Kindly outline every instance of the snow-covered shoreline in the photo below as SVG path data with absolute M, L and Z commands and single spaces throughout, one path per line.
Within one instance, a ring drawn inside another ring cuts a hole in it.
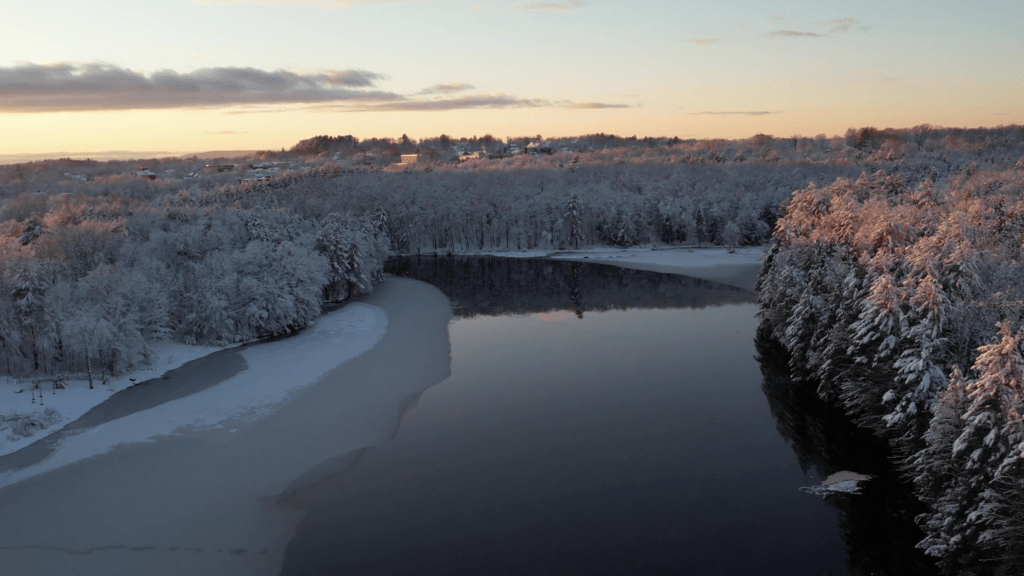
M 151 365 L 134 370 L 121 376 L 109 378 L 105 385 L 100 382 L 99 374 L 94 374 L 94 388 L 90 390 L 88 380 L 83 378 L 65 379 L 66 389 L 53 390 L 51 377 L 44 379 L 40 385 L 42 394 L 32 393 L 32 379 L 17 379 L 5 376 L 0 378 L 0 416 L 38 412 L 50 407 L 55 408 L 62 416 L 61 422 L 51 425 L 31 436 L 10 438 L 6 430 L 0 429 L 0 456 L 14 452 L 64 428 L 66 424 L 74 421 L 118 392 L 145 381 L 160 377 L 192 361 L 238 345 L 220 346 L 205 346 L 189 345 L 171 342 L 161 342 L 152 346 L 152 352 L 155 359 Z
M 28 437 L 9 438 L 7 431 L 0 429 L 0 456 L 15 452 L 60 430 L 115 394 L 136 384 L 158 378 L 192 361 L 235 346 L 194 346 L 164 341 L 153 346 L 155 362 L 151 365 L 111 379 L 104 385 L 94 378 L 95 389 L 90 390 L 86 379 L 65 380 L 67 388 L 54 393 L 48 380 L 41 385 L 44 395 L 42 407 L 37 396 L 34 404 L 29 381 L 0 377 L 0 415 L 41 413 L 44 408 L 54 407 L 61 415 L 61 421 Z M 474 252 L 459 255 L 487 255 L 516 258 L 540 258 L 608 264 L 630 268 L 690 276 L 753 290 L 753 280 L 765 255 L 762 247 L 748 247 L 730 251 L 723 247 L 636 247 L 623 249 L 606 247 L 594 247 L 568 251 L 544 251 Z M 333 325 L 363 325 L 368 334 L 379 341 L 388 320 L 368 313 L 366 305 L 355 304 L 324 315 L 303 332 L 314 334 Z M 353 349 L 366 350 L 374 344 L 367 342 L 352 342 Z M 218 418 L 207 415 L 213 423 Z
M 216 426 L 219 422 L 241 414 L 259 412 L 282 400 L 291 391 L 313 382 L 328 369 L 367 350 L 380 340 L 387 326 L 387 317 L 379 308 L 359 303 L 353 303 L 339 310 L 326 313 L 294 337 L 268 344 L 283 359 L 294 353 L 296 347 L 318 345 L 332 348 L 328 366 L 307 363 L 290 370 L 291 377 L 285 385 L 268 379 L 268 371 L 281 364 L 271 359 L 268 366 L 258 366 L 270 352 L 260 348 L 242 352 L 250 371 L 261 376 L 255 379 L 250 373 L 242 386 L 226 386 L 236 378 L 231 378 L 207 390 L 167 403 L 146 412 L 162 411 L 161 426 L 152 429 L 147 420 L 139 422 L 138 434 L 169 434 L 182 427 Z M 57 432 L 118 392 L 145 381 L 158 378 L 192 361 L 235 346 L 195 346 L 173 343 L 159 343 L 154 349 L 156 359 L 152 365 L 109 380 L 107 386 L 94 381 L 95 389 L 89 390 L 87 380 L 67 380 L 66 389 L 53 392 L 51 385 L 43 384 L 44 404 L 33 403 L 28 383 L 8 380 L 0 382 L 0 414 L 41 412 L 51 406 L 60 412 L 63 420 L 31 436 L 9 440 L 1 437 L 0 456 L 9 454 Z

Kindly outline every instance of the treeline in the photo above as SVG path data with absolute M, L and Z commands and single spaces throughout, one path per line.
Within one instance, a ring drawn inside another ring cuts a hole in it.
M 949 574 L 1020 574 L 1024 569 L 1024 349 L 1024 167 L 980 169 L 976 166 L 939 180 L 906 181 L 900 174 L 880 172 L 853 180 L 842 177 L 823 187 L 814 183 L 795 193 L 778 225 L 757 286 L 764 328 L 789 351 L 796 386 L 811 387 L 821 398 L 843 406 L 848 414 L 891 441 L 928 512 L 916 518 L 926 536 L 919 546 Z
M 0 166 L 0 291 L 2 370 L 14 375 L 57 371 L 117 373 L 146 360 L 149 342 L 169 337 L 188 342 L 230 342 L 281 333 L 304 325 L 319 312 L 319 302 L 369 290 L 388 251 L 412 254 L 666 244 L 756 245 L 766 243 L 793 190 L 882 169 L 901 182 L 974 180 L 1024 166 L 1024 127 L 971 130 L 919 127 L 906 130 L 857 129 L 842 137 L 776 138 L 762 134 L 746 140 L 635 139 L 599 134 L 550 142 L 579 152 L 487 158 L 459 163 L 426 161 L 404 167 L 379 167 L 357 158 L 381 144 L 344 137 L 315 137 L 295 151 L 258 153 L 253 159 L 290 159 L 269 181 L 239 182 L 240 173 L 207 169 L 196 157 L 147 161 L 156 178 L 141 178 L 125 172 L 138 164 L 63 160 Z M 457 140 L 443 136 L 428 146 L 448 146 Z M 473 142 L 482 146 L 501 141 L 484 137 Z M 423 146 L 405 137 L 400 146 Z
M 934 180 L 967 170 L 1011 167 L 1018 163 L 1024 165 L 1024 126 L 1014 125 L 975 129 L 922 126 L 905 129 L 850 128 L 845 135 L 776 137 L 764 134 L 738 140 L 623 137 L 603 134 L 544 139 L 541 135 L 500 139 L 491 136 L 459 138 L 444 136 L 414 140 L 407 137 L 359 139 L 353 136 L 318 136 L 303 140 L 289 150 L 261 151 L 242 158 L 200 159 L 196 157 L 161 158 L 103 162 L 66 159 L 0 165 L 0 200 L 28 193 L 115 194 L 148 199 L 183 189 L 200 191 L 238 182 L 245 172 L 219 172 L 206 165 L 278 163 L 280 178 L 331 165 L 343 172 L 392 169 L 402 153 L 421 154 L 418 164 L 403 167 L 408 171 L 543 169 L 595 165 L 649 164 L 719 166 L 742 164 L 773 164 L 804 169 L 811 164 L 841 166 L 854 172 L 883 170 L 902 173 L 908 181 L 927 177 Z M 508 154 L 514 144 L 524 151 L 529 142 L 544 142 L 551 154 Z M 459 163 L 455 147 L 471 152 L 487 151 L 483 158 Z M 155 180 L 145 179 L 131 174 L 142 167 L 154 172 Z
M 347 170 L 336 164 L 264 183 L 246 183 L 219 188 L 219 193 L 226 196 L 253 194 L 273 198 L 274 203 L 308 216 L 345 207 L 360 212 L 382 205 L 390 217 L 388 231 L 396 251 L 403 253 L 453 253 L 494 250 L 554 250 L 593 245 L 626 246 L 649 244 L 683 244 L 760 245 L 766 242 L 783 205 L 793 190 L 811 181 L 831 179 L 839 175 L 857 175 L 859 168 L 839 165 L 760 165 L 682 166 L 657 163 L 613 164 L 579 162 L 563 166 L 538 164 L 502 169 L 463 170 L 458 168 L 408 172 Z
M 379 279 L 389 250 L 381 214 L 355 217 L 346 212 L 322 212 L 312 219 L 261 203 L 228 203 L 215 196 L 183 192 L 146 201 L 119 196 L 49 195 L 0 225 L 0 319 L 1 371 L 12 376 L 35 376 L 54 373 L 78 373 L 93 380 L 124 372 L 150 361 L 152 343 L 166 339 L 189 343 L 222 344 L 287 333 L 306 326 L 321 313 L 321 303 L 371 291 L 373 282 Z

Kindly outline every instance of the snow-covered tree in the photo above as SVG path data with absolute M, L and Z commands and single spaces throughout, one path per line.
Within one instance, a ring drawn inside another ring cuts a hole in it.
M 582 204 L 577 194 L 572 194 L 566 204 L 563 213 L 563 217 L 564 221 L 569 228 L 567 234 L 569 240 L 575 248 L 579 248 L 581 242 L 586 239 L 583 231 L 582 208 Z

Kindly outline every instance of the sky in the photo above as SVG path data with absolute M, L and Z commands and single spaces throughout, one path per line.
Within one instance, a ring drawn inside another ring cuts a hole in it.
M 679 138 L 745 138 L 761 132 L 777 136 L 842 134 L 850 127 L 908 127 L 918 125 L 969 127 L 1024 123 L 1024 0 L 956 1 L 654 0 L 10 0 L 0 21 L 0 155 L 128 150 L 179 153 L 219 150 L 282 149 L 314 135 L 353 135 L 357 137 L 508 136 L 571 136 L 596 133 Z

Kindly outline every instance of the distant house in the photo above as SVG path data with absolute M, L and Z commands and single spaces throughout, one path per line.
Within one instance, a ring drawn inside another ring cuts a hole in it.
M 400 164 L 402 165 L 415 164 L 418 162 L 419 154 L 402 154 Z
M 258 168 L 251 171 L 244 177 L 240 179 L 240 182 L 261 182 L 270 181 L 273 176 L 277 174 L 278 170 L 277 168 Z
M 215 168 L 219 172 L 230 172 L 242 169 L 243 168 L 250 168 L 250 165 L 236 164 L 220 164 L 218 165 L 207 165 L 206 168 Z
M 527 153 L 532 154 L 552 154 L 553 152 L 550 142 L 538 143 L 540 142 L 531 142 L 526 148 Z
M 65 173 L 65 176 L 77 181 L 82 182 L 87 182 L 89 178 L 87 175 L 73 174 L 69 173 Z
M 132 172 L 132 175 L 153 180 L 155 180 L 157 177 L 156 173 L 145 168 Z

